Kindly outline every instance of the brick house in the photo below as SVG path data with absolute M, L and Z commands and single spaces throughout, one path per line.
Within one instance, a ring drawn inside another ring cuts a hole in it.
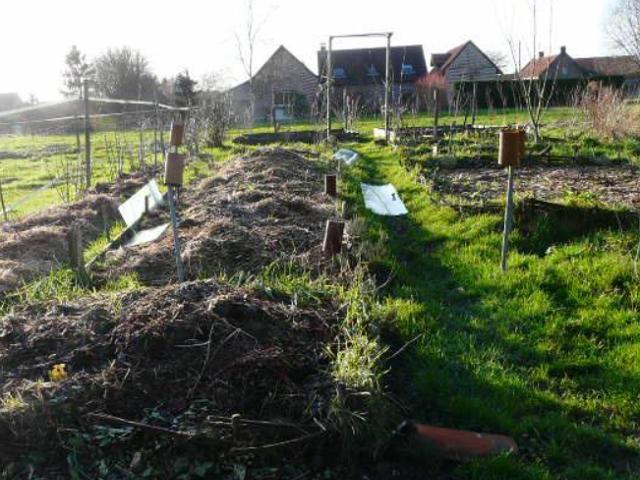
M 637 92 L 637 87 L 640 82 L 640 64 L 633 56 L 620 56 L 598 57 L 574 58 L 568 54 L 567 48 L 562 46 L 558 55 L 547 56 L 541 51 L 537 58 L 531 60 L 519 73 L 520 78 L 525 81 L 543 81 L 553 83 L 553 103 L 566 103 L 570 101 L 573 93 L 591 83 L 619 88 L 624 88 L 631 93 Z
M 444 78 L 446 91 L 447 102 L 450 106 L 454 101 L 458 85 L 474 84 L 483 91 L 488 90 L 488 85 L 495 81 L 502 73 L 499 67 L 472 41 L 467 42 L 445 53 L 433 54 L 431 58 L 431 68 L 430 75 L 437 75 Z M 480 99 L 485 98 L 481 93 Z
M 344 94 L 360 98 L 362 107 L 368 112 L 379 112 L 384 102 L 384 87 L 386 63 L 386 47 L 376 48 L 333 50 L 332 55 L 334 95 L 335 103 L 341 103 Z M 404 103 L 411 103 L 416 97 L 417 89 L 416 82 L 427 73 L 424 51 L 421 45 L 397 46 L 391 48 L 391 61 L 392 101 L 396 102 L 400 100 Z M 320 73 L 320 78 L 326 80 L 328 51 L 323 45 L 318 53 L 318 69 Z
M 284 46 L 280 46 L 261 68 L 256 72 L 253 79 L 254 121 L 265 121 L 274 118 L 279 121 L 307 116 L 316 107 L 318 95 L 318 77 Z M 250 111 L 251 97 L 251 82 L 247 81 L 227 91 L 231 97 L 235 114 L 237 118 L 246 120 Z

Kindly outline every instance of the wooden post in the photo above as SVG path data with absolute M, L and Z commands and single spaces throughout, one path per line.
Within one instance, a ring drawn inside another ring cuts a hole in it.
M 83 245 L 82 238 L 82 233 L 78 225 L 74 225 L 68 232 L 67 236 L 68 240 L 70 263 L 71 266 L 76 273 L 79 282 L 84 285 L 87 285 L 89 278 L 85 268 Z
M 502 252 L 502 271 L 506 273 L 508 269 L 509 247 L 509 240 L 513 225 L 514 197 L 514 181 L 513 172 L 514 167 L 510 166 L 508 168 L 508 179 L 507 202 L 505 216 L 503 243 Z
M 434 138 L 438 138 L 439 117 L 440 111 L 440 92 L 437 87 L 434 91 L 434 110 L 435 108 L 434 117 L 434 130 L 433 134 Z
M 240 440 L 241 415 L 239 414 L 234 414 L 231 418 L 232 425 L 233 441 L 236 446 L 237 446 Z
M 9 222 L 7 209 L 4 198 L 3 185 L 2 175 L 0 171 L 0 208 L 2 208 L 3 215 L 5 222 Z
M 89 90 L 89 82 L 86 78 L 83 84 L 85 115 L 85 120 L 84 124 L 85 132 L 85 156 L 86 178 L 86 189 L 89 189 L 91 185 L 91 136 L 90 131 L 91 127 L 90 122 L 90 113 Z
M 157 90 L 154 84 L 154 166 L 157 170 L 158 164 L 158 140 L 159 118 L 159 111 L 157 97 Z
M 337 175 L 333 174 L 325 175 L 325 194 L 335 198 L 337 197 Z
M 389 142 L 390 138 L 390 113 L 389 108 L 391 83 L 391 38 L 392 34 L 390 32 L 387 36 L 386 63 L 385 90 L 385 96 L 384 100 L 385 104 L 384 109 L 385 129 L 385 133 L 386 141 Z
M 330 258 L 341 253 L 342 249 L 342 242 L 344 234 L 345 223 L 342 221 L 332 220 L 328 220 L 326 226 L 323 248 L 323 253 Z
M 109 226 L 109 222 L 106 205 L 104 203 L 100 204 L 100 212 L 103 225 L 103 230 L 107 237 L 107 241 L 111 242 L 111 238 Z
M 328 49 L 326 65 L 327 70 L 326 91 L 326 103 L 327 115 L 326 119 L 327 127 L 327 141 L 331 140 L 332 121 L 331 112 L 332 89 L 333 77 L 332 52 L 333 44 L 333 37 L 329 37 Z

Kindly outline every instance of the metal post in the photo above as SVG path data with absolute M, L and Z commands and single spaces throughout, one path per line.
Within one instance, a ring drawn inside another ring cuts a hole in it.
M 507 202 L 505 217 L 504 235 L 502 253 L 502 271 L 506 273 L 508 269 L 509 249 L 509 238 L 512 230 L 513 224 L 514 198 L 514 182 L 513 167 L 509 166 L 508 169 L 508 179 Z
M 179 282 L 182 283 L 185 281 L 184 267 L 181 256 L 181 246 L 179 236 L 177 215 L 176 206 L 174 185 L 169 185 L 168 190 L 168 197 L 170 210 L 170 214 L 174 240 L 174 250 Z
M 327 70 L 326 91 L 327 127 L 327 141 L 331 141 L 331 131 L 332 127 L 331 108 L 332 91 L 333 75 L 332 54 L 333 42 L 333 37 L 329 37 L 328 49 L 326 66 Z
M 385 92 L 385 100 L 384 98 L 385 105 L 384 109 L 385 129 L 385 133 L 386 141 L 388 142 L 390 138 L 390 121 L 389 102 L 390 98 L 391 78 L 391 36 L 390 32 L 387 36 L 386 65 Z
M 89 90 L 89 81 L 85 78 L 83 85 L 85 112 L 85 151 L 86 182 L 86 189 L 89 189 L 91 185 L 91 136 L 90 131 L 91 127 L 90 122 L 90 113 Z

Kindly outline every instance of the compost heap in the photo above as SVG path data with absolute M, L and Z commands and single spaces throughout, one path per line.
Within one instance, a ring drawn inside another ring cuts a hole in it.
M 1 327 L 0 385 L 3 399 L 0 410 L 0 470 L 28 454 L 44 456 L 47 468 L 57 465 L 64 470 L 66 449 L 81 433 L 93 459 L 103 454 L 100 433 L 110 421 L 104 414 L 156 426 L 151 438 L 209 445 L 208 455 L 234 447 L 249 448 L 322 432 L 317 422 L 326 420 L 333 385 L 322 372 L 327 364 L 325 347 L 331 340 L 331 325 L 335 323 L 336 308 L 317 306 L 307 308 L 276 301 L 257 289 L 233 287 L 211 280 L 125 294 L 91 297 L 65 303 L 51 302 L 21 307 L 3 319 Z M 113 446 L 118 454 L 146 448 L 144 435 L 150 428 L 133 428 L 127 424 L 115 424 L 121 429 L 127 427 L 127 434 Z M 296 425 L 283 428 L 243 425 L 242 441 L 233 443 L 230 416 L 240 413 L 244 418 Z
M 0 295 L 42 275 L 47 275 L 61 265 L 69 262 L 69 251 L 67 235 L 72 226 L 80 227 L 85 244 L 97 238 L 104 232 L 105 222 L 101 213 L 105 211 L 107 223 L 118 219 L 117 207 L 118 203 L 141 187 L 147 179 L 142 173 L 121 179 L 117 184 L 110 185 L 104 184 L 98 185 L 84 198 L 75 202 L 52 207 L 2 226 L 0 230 Z
M 296 151 L 280 148 L 264 148 L 234 159 L 226 163 L 215 177 L 185 189 L 179 202 L 180 232 L 183 259 L 188 279 L 208 278 L 218 273 L 233 274 L 237 272 L 255 273 L 277 260 L 292 260 L 315 263 L 321 258 L 321 247 L 326 221 L 336 215 L 335 203 L 323 193 L 324 165 Z M 173 239 L 169 233 L 157 242 L 130 248 L 122 248 L 110 253 L 104 263 L 96 269 L 96 275 L 116 279 L 126 273 L 136 272 L 144 284 L 151 285 L 164 285 L 176 279 Z M 140 229 L 170 221 L 166 210 L 145 220 Z
M 274 452 L 280 459 L 305 454 L 315 455 L 323 443 L 320 438 L 331 432 L 331 405 L 337 389 L 328 371 L 330 360 L 327 347 L 333 341 L 341 309 L 332 299 L 302 300 L 255 283 L 239 287 L 214 278 L 176 285 L 140 288 L 126 292 L 96 294 L 66 301 L 48 301 L 14 305 L 0 325 L 0 468 L 24 473 L 24 457 L 35 458 L 26 471 L 51 478 L 68 478 L 71 466 L 82 463 L 82 471 L 90 477 L 115 467 L 132 478 L 151 468 L 175 472 L 174 462 L 190 447 L 206 466 L 223 452 L 236 456 Z M 266 149 L 229 162 L 215 179 L 202 182 L 181 198 L 184 256 L 192 276 L 203 274 L 207 268 L 221 267 L 255 272 L 281 257 L 306 267 L 313 252 L 320 252 L 323 223 L 335 210 L 322 194 L 321 163 L 282 149 Z M 116 252 L 110 261 L 123 271 L 138 271 L 143 278 L 168 281 L 174 269 L 170 237 L 159 243 Z M 234 435 L 232 416 L 242 414 Z

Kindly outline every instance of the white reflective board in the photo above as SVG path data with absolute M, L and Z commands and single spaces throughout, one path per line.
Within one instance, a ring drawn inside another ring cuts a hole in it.
M 128 247 L 133 247 L 145 244 L 154 242 L 160 238 L 168 229 L 170 225 L 169 223 L 162 225 L 136 233 L 134 237 L 125 245 Z
M 358 160 L 359 156 L 357 152 L 347 149 L 341 149 L 334 155 L 334 159 L 341 161 L 347 165 L 347 166 L 351 166 Z
M 136 224 L 141 219 L 145 212 L 145 198 L 149 198 L 148 203 L 149 212 L 153 211 L 164 204 L 163 196 L 160 192 L 157 182 L 152 180 L 118 208 L 121 215 L 127 226 L 130 227 Z
M 399 216 L 409 214 L 407 210 L 394 186 L 390 184 L 382 186 L 374 186 L 366 184 L 361 185 L 366 207 L 370 210 L 378 215 L 385 216 Z

